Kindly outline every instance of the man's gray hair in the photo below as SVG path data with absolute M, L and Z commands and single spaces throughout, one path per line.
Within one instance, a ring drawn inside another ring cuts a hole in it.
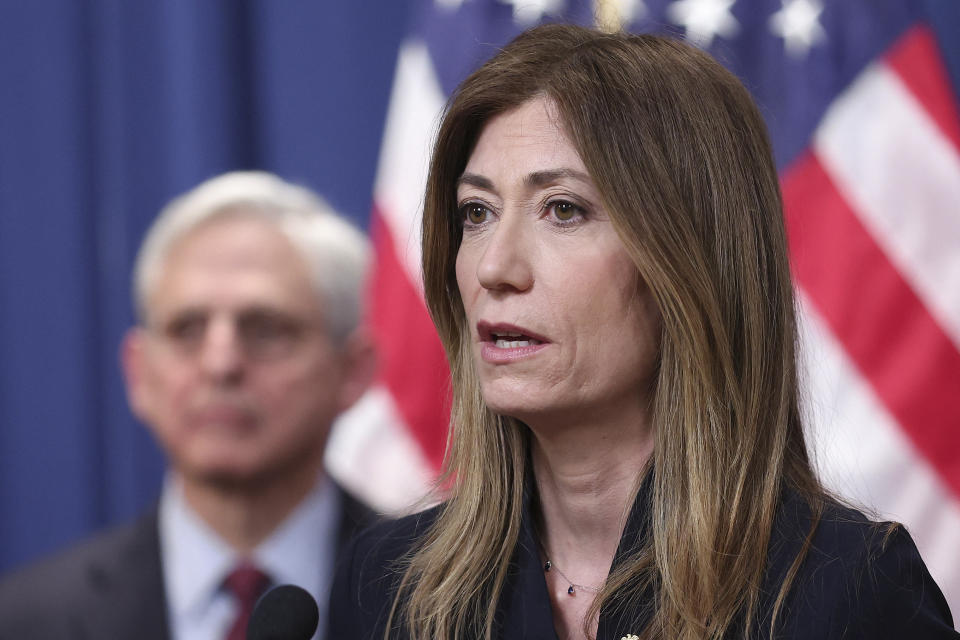
M 170 202 L 160 213 L 149 229 L 136 257 L 133 287 L 137 312 L 141 324 L 146 324 L 149 297 L 159 278 L 166 256 L 179 239 L 206 222 L 225 216 L 253 216 L 271 223 L 291 241 L 306 263 L 311 279 L 319 297 L 332 339 L 341 342 L 362 320 L 364 287 L 370 261 L 369 243 L 363 233 L 337 214 L 321 197 L 306 188 L 289 183 L 272 174 L 258 171 L 229 172 L 208 180 Z

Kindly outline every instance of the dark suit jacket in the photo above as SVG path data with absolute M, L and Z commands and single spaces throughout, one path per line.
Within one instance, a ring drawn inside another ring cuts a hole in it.
M 794 639 L 958 639 L 945 598 L 930 576 L 908 533 L 900 526 L 887 538 L 887 528 L 868 521 L 860 512 L 831 505 L 817 529 L 813 544 L 779 617 L 776 637 Z M 380 524 L 360 534 L 342 557 L 331 592 L 330 639 L 381 639 L 400 575 L 396 563 L 435 520 L 439 507 L 401 520 Z M 551 606 L 532 524 L 530 496 L 526 498 L 520 539 L 511 559 L 512 568 L 498 603 L 494 637 L 503 639 L 556 640 Z M 805 501 L 786 491 L 773 529 L 759 614 L 750 637 L 770 639 L 770 617 L 778 589 L 808 530 L 812 515 Z M 643 606 L 629 610 L 601 611 L 597 640 L 620 640 L 628 634 L 640 634 L 650 617 Z M 634 504 L 613 565 L 624 562 L 633 542 L 647 535 L 648 487 L 643 488 Z M 743 637 L 742 621 L 727 637 Z M 402 631 L 390 637 L 407 638 Z
M 0 640 L 103 640 L 114 639 L 165 640 L 169 637 L 166 602 L 160 554 L 157 511 L 153 509 L 136 521 L 100 534 L 66 551 L 4 578 L 0 583 Z M 341 490 L 341 517 L 338 534 L 339 549 L 343 549 L 351 536 L 360 528 L 373 522 L 375 514 Z

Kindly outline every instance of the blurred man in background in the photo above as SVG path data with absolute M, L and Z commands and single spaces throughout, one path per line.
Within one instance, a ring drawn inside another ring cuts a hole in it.
M 295 583 L 310 591 L 321 607 L 320 638 L 337 548 L 372 514 L 335 485 L 323 470 L 323 450 L 334 419 L 357 400 L 369 384 L 374 370 L 373 346 L 359 321 L 369 250 L 363 235 L 335 214 L 313 193 L 264 172 L 238 172 L 214 178 L 170 203 L 151 227 L 137 257 L 133 284 L 140 323 L 125 338 L 121 356 L 131 406 L 169 456 L 170 468 L 158 506 L 138 521 L 102 535 L 0 582 L 0 637 L 59 638 L 242 638 L 254 601 L 270 584 Z

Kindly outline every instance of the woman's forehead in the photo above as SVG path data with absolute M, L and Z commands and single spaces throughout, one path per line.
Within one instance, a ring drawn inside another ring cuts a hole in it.
M 580 156 L 563 127 L 555 104 L 549 99 L 537 97 L 490 119 L 481 131 L 461 177 L 477 176 L 490 178 L 506 172 L 514 173 L 519 169 L 525 169 L 524 173 L 537 174 L 560 173 L 589 175 Z M 531 180 L 537 179 L 535 174 Z

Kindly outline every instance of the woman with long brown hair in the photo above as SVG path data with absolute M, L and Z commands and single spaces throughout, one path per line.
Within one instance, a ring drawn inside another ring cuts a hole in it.
M 334 638 L 725 638 L 956 637 L 945 602 L 902 526 L 873 523 L 826 494 L 808 462 L 798 395 L 795 313 L 776 172 L 763 121 L 744 86 L 705 53 L 672 39 L 555 25 L 536 28 L 521 35 L 463 83 L 451 100 L 438 134 L 425 198 L 423 250 L 426 300 L 450 361 L 454 394 L 442 505 L 370 530 L 358 538 L 333 587 L 330 630 Z

